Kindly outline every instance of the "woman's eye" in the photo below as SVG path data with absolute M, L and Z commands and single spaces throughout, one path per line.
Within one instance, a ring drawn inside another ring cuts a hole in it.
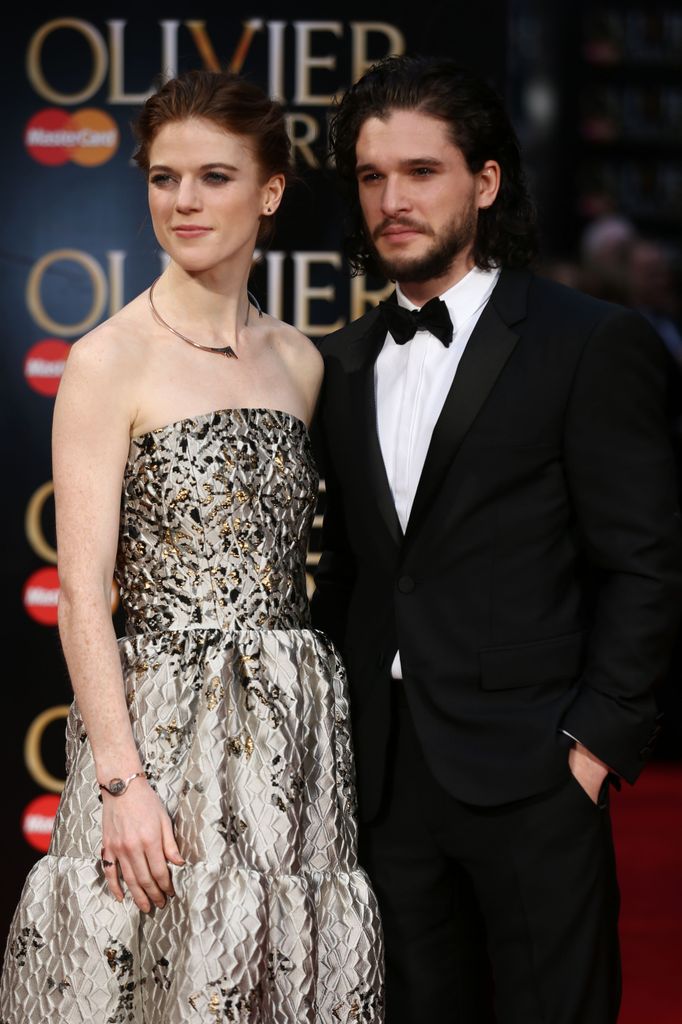
M 157 185 L 161 185 L 165 184 L 171 180 L 171 176 L 167 174 L 163 173 L 157 173 L 152 175 L 150 179 L 151 184 Z
M 231 179 L 225 174 L 220 172 L 214 171 L 206 173 L 205 180 L 210 183 L 224 183 L 229 181 Z

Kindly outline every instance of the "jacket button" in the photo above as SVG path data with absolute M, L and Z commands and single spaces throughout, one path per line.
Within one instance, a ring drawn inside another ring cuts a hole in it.
M 415 583 L 412 577 L 407 575 L 399 577 L 397 585 L 399 592 L 404 594 L 408 594 L 414 591 L 415 587 Z

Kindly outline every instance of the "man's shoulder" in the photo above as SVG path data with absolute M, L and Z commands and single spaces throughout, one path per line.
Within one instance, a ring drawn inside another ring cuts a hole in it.
M 528 290 L 528 317 L 546 317 L 570 330 L 581 328 L 588 330 L 594 329 L 603 322 L 623 317 L 638 320 L 637 314 L 621 305 L 600 299 L 581 291 L 545 277 L 538 273 L 532 273 Z
M 525 327 L 529 339 L 536 341 L 540 338 L 544 345 L 551 345 L 554 349 L 581 358 L 588 348 L 592 351 L 610 351 L 622 354 L 626 347 L 642 352 L 655 362 L 660 361 L 664 347 L 662 341 L 645 317 L 638 311 L 619 304 L 603 300 L 538 275 L 531 275 L 527 294 Z

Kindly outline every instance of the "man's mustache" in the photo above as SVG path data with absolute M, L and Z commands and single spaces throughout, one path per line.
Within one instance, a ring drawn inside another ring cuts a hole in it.
M 371 234 L 372 239 L 376 241 L 388 227 L 394 227 L 398 226 L 407 228 L 425 234 L 433 234 L 432 230 L 428 225 L 414 221 L 409 218 L 402 217 L 396 218 L 387 218 L 378 225 Z

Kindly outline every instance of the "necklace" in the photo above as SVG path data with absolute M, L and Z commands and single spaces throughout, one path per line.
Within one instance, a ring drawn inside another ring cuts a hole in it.
M 159 278 L 157 277 L 149 288 L 148 299 L 152 314 L 157 322 L 186 343 L 198 349 L 230 358 L 239 358 L 231 346 L 218 347 L 208 346 L 197 343 L 174 328 L 162 318 L 153 301 L 153 293 Z M 247 295 L 249 302 L 244 326 L 248 326 L 251 304 L 255 307 L 260 318 L 263 316 L 262 310 L 257 300 L 248 290 Z

